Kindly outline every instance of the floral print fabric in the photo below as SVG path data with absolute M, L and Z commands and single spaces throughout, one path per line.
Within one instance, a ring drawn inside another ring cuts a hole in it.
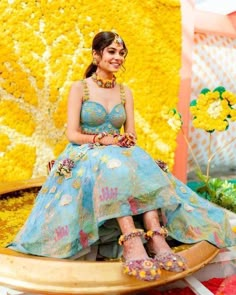
M 170 237 L 185 243 L 195 243 L 202 240 L 206 240 L 219 247 L 236 245 L 236 236 L 231 229 L 224 210 L 203 199 L 169 173 L 164 172 L 144 150 L 137 146 L 126 148 L 115 146 L 98 146 L 89 144 L 79 145 L 70 143 L 57 159 L 46 181 L 42 187 L 37 197 L 32 211 L 27 221 L 15 239 L 8 247 L 17 251 L 36 255 L 63 258 L 67 258 L 81 253 L 92 245 L 99 245 L 102 241 L 100 234 L 103 226 L 109 221 L 113 221 L 118 217 L 129 215 L 137 217 L 148 210 L 161 209 L 164 225 L 168 228 Z M 114 107 L 110 114 L 107 114 L 104 108 L 96 102 L 85 101 L 82 106 L 81 117 L 83 130 L 87 132 L 101 132 L 106 131 L 111 133 L 118 132 L 125 120 L 125 111 L 122 103 Z M 111 235 L 110 241 L 117 243 L 119 231 Z

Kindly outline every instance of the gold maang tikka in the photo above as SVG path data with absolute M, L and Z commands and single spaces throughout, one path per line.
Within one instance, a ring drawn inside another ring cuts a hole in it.
M 115 37 L 113 42 L 114 42 L 119 45 L 123 45 L 123 41 L 121 37 L 117 34 L 115 34 Z

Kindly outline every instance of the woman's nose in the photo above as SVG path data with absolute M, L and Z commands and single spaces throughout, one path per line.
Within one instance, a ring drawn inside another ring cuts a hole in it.
M 117 52 L 116 54 L 115 52 L 114 58 L 117 59 L 121 60 L 122 58 L 122 56 Z

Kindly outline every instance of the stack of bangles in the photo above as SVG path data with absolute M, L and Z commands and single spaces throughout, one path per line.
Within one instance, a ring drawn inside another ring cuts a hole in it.
M 101 132 L 103 133 L 96 134 L 94 135 L 93 140 L 93 144 L 99 144 L 100 146 L 100 140 L 105 137 L 109 135 L 108 134 L 107 132 Z M 96 140 L 97 138 L 97 142 Z
M 136 138 L 134 134 L 132 133 L 125 133 L 123 134 L 115 134 L 111 137 L 113 137 L 113 143 L 111 144 L 117 145 L 121 147 L 130 147 L 136 144 Z M 100 143 L 101 139 L 109 135 L 107 132 L 101 132 L 103 133 L 96 134 L 94 135 L 93 140 L 93 144 L 98 145 L 102 144 Z
M 136 138 L 133 133 L 125 133 L 121 135 L 114 135 L 115 140 L 115 144 L 116 144 L 121 147 L 129 147 L 134 146 L 136 142 Z

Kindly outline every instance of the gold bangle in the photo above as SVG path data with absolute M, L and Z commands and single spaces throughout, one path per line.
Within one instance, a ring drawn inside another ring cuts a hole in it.
M 98 135 L 99 134 L 95 134 L 93 137 L 93 141 L 94 145 L 96 142 L 96 138 Z
M 113 136 L 114 144 L 117 144 L 118 142 L 118 136 Z

